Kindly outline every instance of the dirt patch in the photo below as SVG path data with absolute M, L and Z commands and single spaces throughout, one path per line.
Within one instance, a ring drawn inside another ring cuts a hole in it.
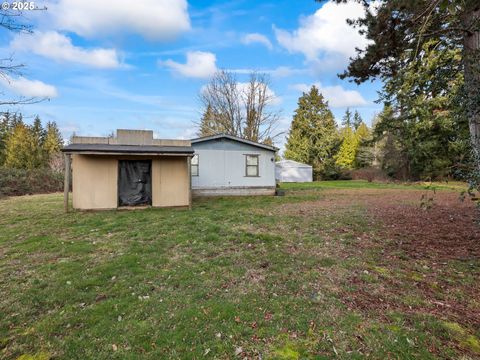
M 375 197 L 368 200 L 368 210 L 374 217 L 382 222 L 384 226 L 382 233 L 388 238 L 393 240 L 393 245 L 406 252 L 411 257 L 417 259 L 428 259 L 438 261 L 480 259 L 480 237 L 479 214 L 473 203 L 469 200 L 461 201 L 458 194 L 454 192 L 438 192 L 433 195 L 428 193 L 433 199 L 428 208 L 422 208 L 422 200 L 421 195 L 426 193 L 405 191 L 393 198 L 387 199 L 382 196 Z
M 374 284 L 369 283 L 356 273 L 348 278 L 347 285 L 351 290 L 353 285 L 355 290 L 343 291 L 342 300 L 349 308 L 354 308 L 363 312 L 374 313 L 381 317 L 386 317 L 389 311 L 400 312 L 406 314 L 429 314 L 439 319 L 453 320 L 476 330 L 480 325 L 480 314 L 479 307 L 473 309 L 468 299 L 480 299 L 480 291 L 474 286 L 466 286 L 462 284 L 449 285 L 445 283 L 438 284 L 438 289 L 434 290 L 430 285 L 428 279 L 418 282 L 410 281 L 407 290 L 405 280 L 396 278 L 384 279 Z M 463 293 L 463 300 L 448 298 L 444 295 L 454 292 Z M 405 299 L 413 299 L 417 303 L 410 303 Z
M 413 258 L 421 259 L 425 258 L 440 261 L 454 259 L 461 260 L 476 259 L 480 258 L 480 214 L 473 203 L 468 199 L 461 201 L 459 193 L 448 191 L 429 192 L 421 190 L 359 189 L 344 189 L 340 190 L 329 190 L 322 193 L 325 198 L 315 201 L 310 201 L 297 204 L 283 204 L 276 209 L 276 214 L 303 216 L 315 214 L 342 211 L 346 208 L 361 206 L 365 207 L 372 223 L 379 224 L 382 228 L 379 235 L 392 240 L 392 246 L 405 251 Z
M 474 329 L 480 328 L 480 289 L 474 281 L 465 281 L 463 277 L 474 277 L 478 272 L 478 262 L 480 258 L 480 231 L 478 210 L 470 200 L 461 201 L 458 191 L 439 191 L 384 189 L 336 189 L 322 192 L 322 199 L 296 204 L 284 204 L 278 208 L 278 213 L 297 216 L 328 216 L 331 212 L 335 216 L 346 216 L 345 209 L 364 208 L 368 229 L 360 231 L 353 223 L 351 227 L 336 227 L 333 231 L 350 233 L 352 241 L 350 245 L 338 247 L 340 259 L 344 255 L 355 256 L 365 268 L 357 269 L 336 277 L 342 284 L 339 297 L 348 307 L 383 318 L 391 311 L 398 311 L 404 314 L 430 314 L 436 318 L 455 321 Z M 364 254 L 380 254 L 375 257 L 362 262 Z M 459 263 L 468 267 L 461 271 L 456 268 Z M 326 237 L 330 230 L 319 229 Z M 372 268 L 368 268 L 370 261 L 376 261 Z M 467 264 L 475 264 L 471 269 Z M 417 272 L 419 265 L 422 271 Z
M 368 215 L 374 223 L 380 225 L 375 236 L 385 240 L 373 246 L 382 246 L 382 255 L 377 264 L 379 271 L 358 270 L 346 277 L 344 286 L 351 290 L 342 292 L 342 300 L 348 307 L 383 317 L 390 311 L 398 311 L 405 314 L 429 314 L 438 319 L 455 321 L 473 329 L 480 329 L 480 289 L 475 282 L 464 281 L 465 276 L 476 276 L 480 254 L 480 231 L 478 210 L 470 200 L 461 201 L 458 192 L 442 191 L 435 194 L 422 191 L 390 191 L 382 190 L 354 191 L 331 191 L 329 196 L 346 196 L 364 205 Z M 455 264 L 473 265 L 462 272 L 455 268 Z M 425 209 L 425 196 L 422 201 L 422 194 L 431 199 Z M 417 272 L 420 263 L 423 271 Z

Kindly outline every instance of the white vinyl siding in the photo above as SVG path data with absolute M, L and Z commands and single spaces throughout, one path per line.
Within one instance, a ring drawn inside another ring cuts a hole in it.
M 199 155 L 199 171 L 198 176 L 193 176 L 193 168 L 192 171 L 192 189 L 218 188 L 241 187 L 275 187 L 275 171 L 274 152 L 261 149 L 250 155 L 258 155 L 258 176 L 246 176 L 246 160 L 245 153 L 251 149 L 239 151 L 223 150 L 195 149 L 195 153 Z

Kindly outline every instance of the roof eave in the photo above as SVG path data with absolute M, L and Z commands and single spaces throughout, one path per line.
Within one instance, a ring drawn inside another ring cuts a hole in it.
M 171 152 L 124 152 L 104 151 L 82 150 L 62 150 L 63 153 L 71 155 L 73 154 L 90 155 L 112 155 L 117 156 L 115 155 L 122 156 L 194 156 L 194 152 L 177 152 L 179 153 Z

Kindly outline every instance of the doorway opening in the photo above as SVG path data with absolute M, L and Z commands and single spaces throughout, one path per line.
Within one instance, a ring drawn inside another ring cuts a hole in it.
M 152 160 L 119 160 L 118 189 L 118 206 L 131 206 L 152 205 L 152 185 L 151 176 Z

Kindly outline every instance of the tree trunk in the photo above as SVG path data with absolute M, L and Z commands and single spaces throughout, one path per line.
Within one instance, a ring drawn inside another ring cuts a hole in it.
M 467 100 L 467 112 L 469 120 L 469 124 L 472 146 L 474 152 L 477 169 L 480 171 L 480 32 L 479 28 L 480 20 L 480 6 L 477 3 L 467 10 L 463 19 L 464 27 L 472 30 L 465 33 L 464 38 L 464 47 L 463 52 L 465 85 Z

